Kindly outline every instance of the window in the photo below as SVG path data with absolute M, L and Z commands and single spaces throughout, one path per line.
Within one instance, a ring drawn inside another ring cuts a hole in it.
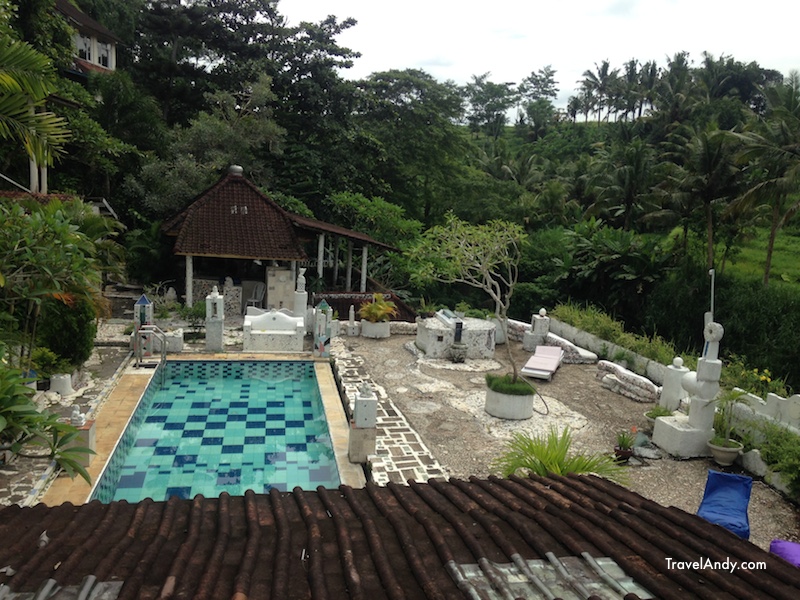
M 76 35 L 76 46 L 78 57 L 84 60 L 91 61 L 92 59 L 92 55 L 91 51 L 92 41 L 90 37 L 80 34 Z
M 102 66 L 107 68 L 111 68 L 111 44 L 103 42 L 98 42 L 98 63 Z

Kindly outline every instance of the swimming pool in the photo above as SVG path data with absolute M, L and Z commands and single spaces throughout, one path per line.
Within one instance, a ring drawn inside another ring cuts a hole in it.
M 248 488 L 262 494 L 273 488 L 284 491 L 294 488 L 337 487 L 340 482 L 313 364 L 309 361 L 166 361 L 154 376 L 122 435 L 112 456 L 96 483 L 91 498 L 106 502 L 123 499 L 133 502 L 149 497 L 155 500 L 165 500 L 174 495 L 189 499 L 197 494 L 215 498 L 225 491 L 232 495 L 242 495 Z

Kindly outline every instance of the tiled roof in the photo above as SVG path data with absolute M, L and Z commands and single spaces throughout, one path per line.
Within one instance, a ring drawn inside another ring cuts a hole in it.
M 251 182 L 238 173 L 230 173 L 213 186 L 201 194 L 181 213 L 163 225 L 163 229 L 167 234 L 178 235 L 173 249 L 176 254 L 238 258 L 277 260 L 305 259 L 306 255 L 298 241 L 288 213 L 268 198 Z
M 365 234 L 321 221 L 316 219 L 299 215 L 293 213 L 289 213 L 290 218 L 298 228 L 314 232 L 319 232 L 330 233 L 350 239 L 383 248 L 392 251 L 398 251 L 395 247 L 383 243 L 376 240 Z
M 104 598 L 328 598 L 335 599 L 514 598 L 550 598 L 788 598 L 800 598 L 800 570 L 719 527 L 675 508 L 665 508 L 612 483 L 589 475 L 545 478 L 478 479 L 355 489 L 301 491 L 232 497 L 154 502 L 48 506 L 8 507 L 0 511 L 0 597 L 19 599 L 45 585 L 76 597 L 79 585 L 105 592 Z M 765 569 L 677 568 L 671 561 L 765 562 Z M 610 576 L 602 578 L 594 565 Z
M 56 9 L 60 12 L 67 18 L 71 25 L 80 31 L 88 31 L 94 33 L 98 38 L 112 40 L 116 42 L 120 42 L 120 40 L 114 33 L 104 26 L 84 13 L 68 0 L 55 0 Z

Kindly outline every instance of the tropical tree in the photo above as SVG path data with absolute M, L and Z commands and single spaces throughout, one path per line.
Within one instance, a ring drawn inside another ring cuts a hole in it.
M 491 299 L 495 306 L 495 315 L 507 338 L 507 314 L 517 280 L 522 248 L 526 238 L 523 228 L 517 224 L 497 220 L 481 225 L 473 225 L 462 221 L 450 213 L 444 224 L 426 230 L 418 245 L 410 251 L 411 260 L 417 264 L 411 279 L 418 283 L 433 281 L 463 284 L 484 291 Z M 506 344 L 512 368 L 514 382 L 517 378 L 517 369 L 511 353 L 510 344 Z
M 599 66 L 596 62 L 595 67 L 596 71 L 586 70 L 583 74 L 584 79 L 579 82 L 586 97 L 594 99 L 594 104 L 591 108 L 597 111 L 598 117 L 598 123 L 602 118 L 603 109 L 607 109 L 605 120 L 608 120 L 613 106 L 612 102 L 614 86 L 619 74 L 619 69 L 611 69 L 610 64 L 608 60 L 603 60 Z
M 26 43 L 7 39 L 0 43 L 0 139 L 10 140 L 22 145 L 28 156 L 40 165 L 52 165 L 54 157 L 61 153 L 69 135 L 65 120 L 44 109 L 45 100 L 55 89 L 54 74 L 50 60 Z
M 706 265 L 708 269 L 714 268 L 715 221 L 717 213 L 729 205 L 739 194 L 734 144 L 726 132 L 719 130 L 716 123 L 712 122 L 705 126 L 691 125 L 683 125 L 671 134 L 667 143 L 667 155 L 675 164 L 670 173 L 667 186 L 678 204 L 698 207 L 702 212 L 702 220 L 704 224 L 706 244 Z M 684 224 L 684 240 L 690 224 L 687 220 Z
M 614 142 L 610 148 L 601 148 L 596 158 L 596 174 L 592 181 L 596 189 L 597 201 L 586 210 L 589 215 L 599 215 L 601 211 L 609 214 L 612 218 L 621 220 L 622 228 L 627 231 L 632 228 L 634 218 L 646 211 L 646 205 L 651 193 L 652 170 L 654 159 L 654 151 L 638 136 L 628 143 Z
M 517 104 L 519 96 L 514 83 L 507 82 L 497 83 L 487 80 L 491 74 L 487 72 L 479 76 L 473 75 L 472 80 L 464 89 L 464 93 L 470 108 L 467 116 L 467 120 L 471 130 L 475 132 L 483 131 L 486 135 L 496 140 L 500 137 L 508 120 L 507 111 Z
M 767 247 L 763 283 L 766 287 L 769 281 L 776 234 L 800 208 L 800 109 L 800 74 L 794 70 L 787 79 L 786 83 L 768 91 L 769 111 L 766 118 L 759 121 L 747 131 L 735 135 L 744 146 L 738 155 L 738 160 L 746 165 L 746 170 L 750 177 L 750 187 L 732 205 L 731 210 L 745 210 L 761 204 L 770 208 L 770 232 Z

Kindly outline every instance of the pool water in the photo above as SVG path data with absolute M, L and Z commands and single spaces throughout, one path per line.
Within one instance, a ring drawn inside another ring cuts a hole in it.
M 243 495 L 248 488 L 263 494 L 274 488 L 283 492 L 298 487 L 309 489 L 337 487 L 340 482 L 312 361 L 169 361 L 158 368 L 164 370 L 162 385 L 155 384 L 163 377 L 161 373 L 155 374 L 106 468 L 96 484 L 92 499 L 138 501 L 148 497 L 163 501 L 172 496 L 191 498 L 198 494 L 216 498 L 224 491 L 232 495 Z

